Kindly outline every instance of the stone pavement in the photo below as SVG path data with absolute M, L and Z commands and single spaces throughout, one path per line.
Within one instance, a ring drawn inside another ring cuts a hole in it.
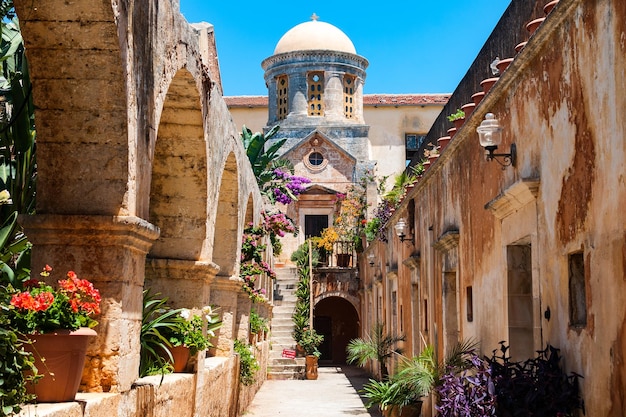
M 358 392 L 368 379 L 368 375 L 360 368 L 348 366 L 330 367 L 319 367 L 318 380 L 267 380 L 257 394 L 248 410 L 244 413 L 244 417 L 273 417 L 277 416 L 304 417 L 344 417 L 348 416 L 361 417 L 381 417 L 378 407 L 374 406 L 369 410 L 365 409 L 363 401 Z

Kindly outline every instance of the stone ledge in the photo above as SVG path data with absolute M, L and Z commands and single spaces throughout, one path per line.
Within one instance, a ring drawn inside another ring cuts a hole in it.
M 149 376 L 136 380 L 131 390 L 121 393 L 77 393 L 75 401 L 62 403 L 45 403 L 25 405 L 17 417 L 82 417 L 86 416 L 95 417 L 106 417 L 115 415 L 122 410 L 128 411 L 131 415 L 135 415 L 138 397 L 153 396 L 153 401 L 143 398 L 148 403 L 153 403 L 159 398 L 164 398 L 186 386 L 190 387 L 196 384 L 195 380 L 197 376 L 195 373 L 175 373 L 164 375 L 162 380 L 161 375 Z M 204 375 L 204 390 L 211 390 L 214 382 L 206 379 L 207 375 L 216 374 L 218 378 L 227 376 L 229 367 L 234 357 L 209 357 L 204 360 L 204 366 L 201 371 Z M 181 410 L 181 415 L 186 414 Z

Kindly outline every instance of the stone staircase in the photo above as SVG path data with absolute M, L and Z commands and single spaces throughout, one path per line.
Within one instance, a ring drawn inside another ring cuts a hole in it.
M 275 299 L 275 303 L 271 325 L 270 344 L 271 348 L 270 353 L 268 369 L 268 379 L 280 380 L 295 379 L 304 379 L 305 375 L 305 358 L 300 358 L 290 359 L 282 356 L 283 349 L 295 349 L 296 343 L 292 335 L 294 327 L 292 317 L 296 302 L 295 292 L 297 281 L 296 267 L 276 268 L 277 277 L 275 284 L 276 285 L 275 294 L 279 295 L 280 300 Z

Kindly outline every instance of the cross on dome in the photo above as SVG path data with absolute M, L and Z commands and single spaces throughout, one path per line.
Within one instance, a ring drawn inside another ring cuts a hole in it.
M 319 18 L 318 14 L 317 16 L 316 13 L 313 13 L 311 17 L 312 22 L 313 21 L 317 21 Z

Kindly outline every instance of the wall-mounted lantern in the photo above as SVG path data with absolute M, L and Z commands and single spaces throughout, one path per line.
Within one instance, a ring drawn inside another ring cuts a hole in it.
M 494 160 L 500 164 L 504 168 L 511 165 L 516 166 L 516 145 L 513 143 L 508 154 L 500 154 L 494 153 L 502 141 L 502 128 L 499 124 L 493 113 L 487 113 L 481 124 L 477 129 L 479 136 L 480 145 L 488 151 L 487 158 L 489 161 Z M 496 158 L 500 157 L 504 160 L 501 161 Z
M 375 254 L 372 252 L 370 252 L 367 256 L 368 262 L 371 268 L 372 267 L 373 267 L 375 263 Z
M 400 218 L 399 220 L 394 227 L 396 234 L 399 238 L 401 242 L 403 242 L 408 239 L 409 239 L 413 238 L 411 236 L 407 236 L 407 226 L 406 222 L 404 218 Z

